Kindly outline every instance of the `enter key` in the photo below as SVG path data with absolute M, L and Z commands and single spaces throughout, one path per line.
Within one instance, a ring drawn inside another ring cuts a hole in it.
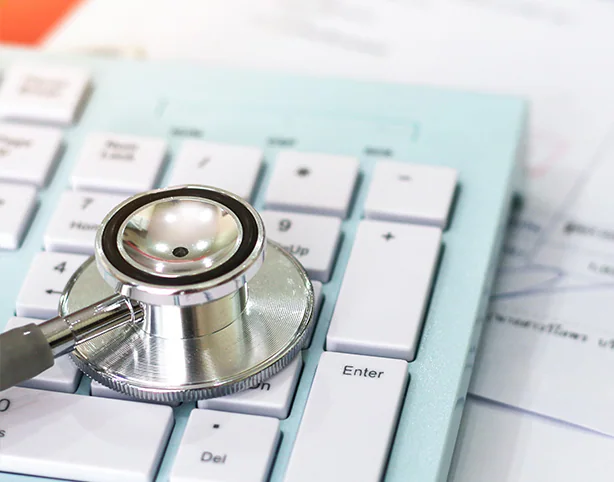
M 326 352 L 321 356 L 287 470 L 284 482 L 336 482 L 341 481 L 364 482 L 376 482 L 381 480 L 386 468 L 387 461 L 408 379 L 408 365 L 406 361 L 358 355 Z

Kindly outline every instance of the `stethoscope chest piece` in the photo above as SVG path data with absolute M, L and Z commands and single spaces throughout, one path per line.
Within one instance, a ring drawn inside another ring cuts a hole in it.
M 302 348 L 312 328 L 313 288 L 301 265 L 277 245 L 266 240 L 262 220 L 250 205 L 228 192 L 202 186 L 183 186 L 153 191 L 132 197 L 113 210 L 102 223 L 96 238 L 96 253 L 72 277 L 60 302 L 60 315 L 68 315 L 118 293 L 142 307 L 142 319 L 109 330 L 79 344 L 70 355 L 81 370 L 94 380 L 122 393 L 152 401 L 183 401 L 223 396 L 255 385 L 285 367 Z

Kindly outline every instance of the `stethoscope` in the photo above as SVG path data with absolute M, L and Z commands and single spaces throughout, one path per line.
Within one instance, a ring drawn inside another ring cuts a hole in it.
M 119 392 L 150 401 L 184 401 L 223 396 L 257 385 L 283 368 L 300 352 L 312 329 L 313 288 L 304 270 L 298 262 L 276 244 L 266 239 L 263 223 L 257 211 L 240 197 L 217 188 L 189 185 L 151 191 L 131 197 L 111 211 L 99 226 L 95 242 L 95 255 L 87 260 L 70 279 L 60 300 L 59 316 L 39 324 L 29 324 L 0 335 L 0 391 L 37 375 L 54 364 L 54 359 L 68 353 L 77 366 L 89 377 Z

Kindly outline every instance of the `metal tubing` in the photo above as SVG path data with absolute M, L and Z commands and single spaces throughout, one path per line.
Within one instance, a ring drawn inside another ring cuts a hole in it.
M 144 310 L 140 304 L 121 295 L 116 294 L 97 303 L 63 317 L 55 317 L 39 325 L 51 348 L 53 354 L 56 358 L 71 351 L 78 345 L 117 327 L 129 322 L 139 322 L 143 320 Z

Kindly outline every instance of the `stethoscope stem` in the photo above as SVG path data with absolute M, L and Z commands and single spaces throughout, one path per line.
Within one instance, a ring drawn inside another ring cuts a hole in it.
M 131 300 L 119 294 L 115 294 L 97 303 L 63 317 L 59 316 L 51 319 L 39 325 L 51 348 L 53 354 L 56 358 L 73 350 L 80 344 L 90 340 L 122 325 L 129 322 L 139 322 L 143 320 L 144 310 L 140 303 Z
M 39 374 L 54 365 L 54 359 L 72 351 L 81 344 L 129 322 L 139 322 L 143 320 L 144 310 L 140 304 L 121 295 L 116 294 L 97 303 L 63 317 L 59 316 L 46 321 L 39 325 L 31 324 L 11 330 L 0 335 L 0 391 L 12 387 Z

